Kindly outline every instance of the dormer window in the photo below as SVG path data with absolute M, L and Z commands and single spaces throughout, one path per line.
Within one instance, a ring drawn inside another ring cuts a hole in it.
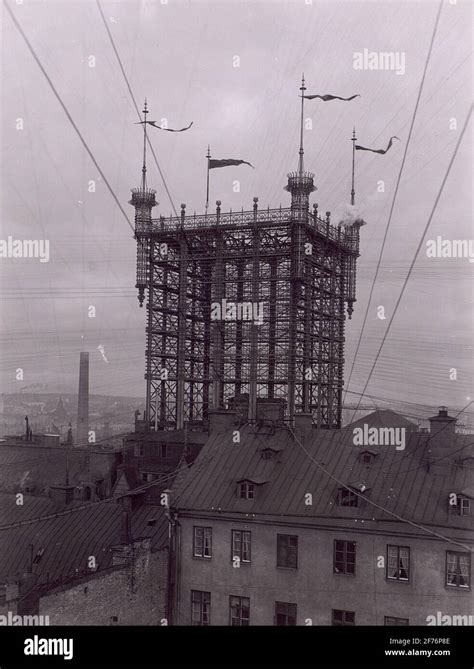
M 239 484 L 239 498 L 244 499 L 254 499 L 255 493 L 255 484 L 248 481 L 244 481 Z
M 466 515 L 470 515 L 470 500 L 469 498 L 458 495 L 457 498 L 456 508 L 458 515 L 464 516 Z
M 449 496 L 449 505 L 450 513 L 456 515 L 463 516 L 467 516 L 471 514 L 471 499 L 474 499 L 474 489 L 470 488 L 466 488 L 456 493 L 451 493 Z
M 270 446 L 260 449 L 260 451 L 262 459 L 269 460 L 275 460 L 278 458 L 278 454 L 284 449 L 282 449 L 278 447 L 273 447 Z
M 254 499 L 256 495 L 257 486 L 263 485 L 268 482 L 265 478 L 257 477 L 252 476 L 251 478 L 241 479 L 236 481 L 237 485 L 237 494 L 238 498 L 243 499 Z
M 356 494 L 352 491 L 345 488 L 338 488 L 337 503 L 338 506 L 353 507 L 358 507 L 358 498 Z
M 376 451 L 368 450 L 363 450 L 359 455 L 359 462 L 362 464 L 370 465 L 374 462 L 375 458 L 378 454 Z
M 337 498 L 336 502 L 338 506 L 353 507 L 357 507 L 359 502 L 359 495 L 355 493 L 363 494 L 367 492 L 368 490 L 367 486 L 361 482 L 352 482 L 354 483 L 349 483 L 348 487 L 340 488 L 338 489 Z

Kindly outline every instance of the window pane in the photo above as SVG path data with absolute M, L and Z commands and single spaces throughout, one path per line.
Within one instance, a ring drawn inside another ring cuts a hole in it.
M 283 602 L 275 602 L 275 624 L 283 626 L 296 626 L 297 609 L 297 605 L 295 604 Z
M 245 561 L 250 562 L 251 556 L 251 536 L 250 532 L 243 532 L 242 560 Z
M 470 582 L 469 573 L 469 555 L 459 555 L 459 585 L 462 587 L 469 587 Z
M 196 527 L 194 529 L 194 556 L 202 556 L 203 552 L 203 532 L 202 528 Z
M 399 556 L 400 554 L 399 561 L 399 576 L 400 580 L 408 580 L 409 576 L 409 549 L 404 547 L 400 547 L 399 552 L 400 550 Z

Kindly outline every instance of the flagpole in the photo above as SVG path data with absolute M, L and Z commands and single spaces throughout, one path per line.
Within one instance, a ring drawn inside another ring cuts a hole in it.
M 209 201 L 209 167 L 211 155 L 210 154 L 210 147 L 208 144 L 208 151 L 206 156 L 207 160 L 207 179 L 206 198 L 205 213 L 207 216 Z
M 305 85 L 304 72 L 302 78 L 302 84 L 300 88 L 301 92 L 301 112 L 300 135 L 299 163 L 298 170 L 300 175 L 302 175 L 304 170 L 303 157 L 304 152 L 303 145 L 303 135 L 304 113 L 304 92 L 306 89 Z
M 145 192 L 146 188 L 146 155 L 147 133 L 147 116 L 148 112 L 147 105 L 147 99 L 145 98 L 144 108 L 143 110 L 144 120 L 143 124 L 144 130 L 144 136 L 143 155 L 142 178 L 142 191 Z
M 351 199 L 351 205 L 355 205 L 355 144 L 356 140 L 355 127 L 353 129 L 353 133 L 352 138 L 351 140 L 353 145 L 352 150 L 352 178 Z

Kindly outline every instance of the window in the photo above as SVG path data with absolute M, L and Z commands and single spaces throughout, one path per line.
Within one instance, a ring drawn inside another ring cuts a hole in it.
M 249 615 L 250 599 L 246 597 L 234 596 L 230 596 L 230 626 L 249 626 Z
M 359 455 L 359 462 L 363 464 L 372 464 L 377 456 L 379 454 L 375 451 L 369 450 L 364 450 L 366 451 L 362 451 Z
M 466 589 L 470 589 L 470 577 L 471 563 L 470 554 L 466 553 L 447 551 L 446 556 L 446 585 Z
M 212 556 L 212 528 L 208 527 L 193 527 L 193 556 L 196 557 L 206 558 L 210 559 Z
M 277 566 L 296 569 L 297 568 L 298 546 L 298 536 L 294 535 L 277 534 Z
M 143 444 L 135 444 L 134 449 L 134 456 L 137 457 L 142 457 L 144 454 L 144 448 Z
M 150 473 L 143 473 L 142 476 L 142 480 L 145 482 L 149 482 L 153 481 L 155 477 L 154 474 Z
M 168 445 L 166 444 L 160 444 L 159 447 L 159 456 L 162 458 L 167 458 L 168 456 Z
M 396 546 L 392 545 L 387 545 L 387 565 L 386 578 L 390 580 L 409 581 L 410 571 L 410 551 L 409 547 Z
M 352 491 L 345 488 L 341 488 L 338 490 L 337 501 L 337 506 L 355 507 L 359 506 L 358 505 L 358 498 L 356 494 Z
M 344 626 L 351 625 L 355 625 L 355 612 L 351 611 L 339 610 L 332 610 L 332 625 L 340 625 Z
M 194 626 L 206 626 L 210 625 L 210 609 L 211 593 L 203 591 L 191 590 L 191 624 Z
M 251 532 L 249 531 L 232 530 L 231 541 L 232 539 L 232 551 L 231 558 L 232 562 L 237 556 L 242 564 L 242 562 L 250 563 L 251 559 Z
M 275 604 L 275 625 L 280 626 L 296 626 L 297 609 L 297 605 L 293 603 L 280 602 L 276 601 Z
M 242 499 L 253 499 L 255 495 L 255 486 L 253 483 L 246 481 L 240 483 L 239 488 L 239 497 Z
M 334 572 L 340 574 L 355 574 L 356 550 L 356 542 L 336 540 L 334 542 Z
M 385 616 L 384 619 L 384 625 L 387 626 L 408 626 L 409 624 L 409 619 L 403 618 L 399 618 L 395 617 Z
M 457 514 L 462 516 L 470 514 L 470 498 L 464 497 L 457 495 L 456 504 L 456 508 Z

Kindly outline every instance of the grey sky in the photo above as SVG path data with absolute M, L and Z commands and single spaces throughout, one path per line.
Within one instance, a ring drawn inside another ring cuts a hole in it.
M 350 369 L 387 220 L 437 10 L 438 2 L 326 2 L 297 0 L 282 2 L 142 2 L 133 1 L 101 3 L 139 106 L 147 95 L 152 119 L 166 119 L 172 128 L 195 122 L 190 131 L 177 135 L 150 129 L 150 135 L 177 209 L 185 201 L 188 213 L 204 210 L 207 143 L 214 158 L 241 158 L 255 164 L 211 172 L 211 203 L 220 198 L 223 209 L 250 209 L 255 194 L 261 207 L 289 206 L 285 173 L 296 168 L 299 126 L 298 87 L 304 70 L 309 94 L 362 95 L 351 103 L 308 101 L 304 113 L 314 127 L 305 131 L 305 166 L 314 173 L 320 211 L 337 211 L 349 198 L 352 125 L 361 144 L 382 149 L 392 134 L 400 137 L 386 156 L 357 152 L 356 199 L 367 224 L 362 230 L 356 310 L 347 327 L 346 380 Z M 135 246 L 130 228 L 103 183 L 6 11 L 3 9 L 2 130 L 2 239 L 50 239 L 50 262 L 42 264 L 34 259 L 0 259 L 3 289 L 1 356 L 2 388 L 9 393 L 31 384 L 46 384 L 49 390 L 76 389 L 80 348 L 91 351 L 91 392 L 143 396 L 145 310 L 139 310 L 135 288 Z M 361 392 L 470 105 L 471 6 L 445 1 L 363 340 L 349 389 Z M 131 220 L 130 188 L 140 184 L 141 132 L 133 106 L 95 2 L 62 1 L 9 4 Z M 464 406 L 472 392 L 472 264 L 466 259 L 427 259 L 424 244 L 367 393 L 427 405 Z M 472 235 L 470 143 L 466 133 L 427 238 L 469 239 Z M 353 54 L 362 50 L 406 53 L 406 73 L 353 69 Z M 171 207 L 153 160 L 148 161 L 148 180 L 161 204 L 153 211 L 169 216 Z M 387 320 L 377 319 L 377 305 L 385 306 Z M 24 368 L 24 381 L 15 381 L 15 369 Z M 97 180 L 96 193 L 88 193 L 88 180 Z M 96 318 L 88 318 L 88 305 L 96 306 Z M 450 368 L 457 368 L 457 381 L 449 379 Z M 385 193 L 376 191 L 379 180 L 385 181 Z M 24 130 L 16 130 L 17 118 L 24 119 Z M 103 344 L 108 363 L 104 361 L 98 347 Z M 457 119 L 457 130 L 450 129 L 451 118 Z M 89 67 L 89 56 L 95 56 L 95 67 Z M 234 192 L 234 181 L 240 181 L 240 192 Z

